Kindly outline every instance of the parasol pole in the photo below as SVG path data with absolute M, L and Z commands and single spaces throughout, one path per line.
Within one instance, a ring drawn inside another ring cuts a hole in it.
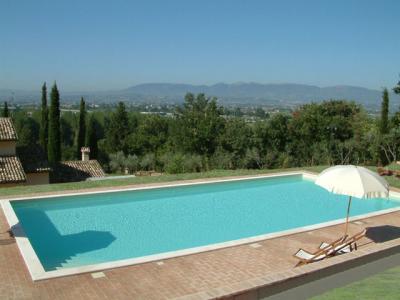
M 349 198 L 347 210 L 346 222 L 345 231 L 345 237 L 347 234 L 348 230 L 348 226 L 349 216 L 351 204 L 352 198 L 350 195 Z

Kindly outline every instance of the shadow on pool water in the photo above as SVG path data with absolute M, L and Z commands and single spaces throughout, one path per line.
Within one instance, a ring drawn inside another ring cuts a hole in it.
M 54 270 L 60 267 L 70 259 L 78 254 L 97 250 L 108 247 L 116 238 L 110 232 L 89 230 L 67 235 L 61 235 L 46 214 L 42 211 L 34 209 L 28 209 L 24 217 L 30 220 L 29 225 L 24 230 L 30 241 L 45 270 L 48 271 Z M 15 236 L 23 236 L 20 223 L 11 228 Z

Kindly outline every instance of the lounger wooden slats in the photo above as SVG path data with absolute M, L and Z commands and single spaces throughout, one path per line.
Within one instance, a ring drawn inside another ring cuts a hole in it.
M 347 253 L 357 249 L 357 241 L 366 235 L 366 230 L 364 230 L 350 237 L 345 236 L 338 239 L 330 243 L 322 242 L 320 245 L 319 249 L 314 252 L 309 252 L 303 249 L 299 249 L 294 255 L 299 261 L 296 266 L 297 266 L 314 262 L 319 261 L 328 257 L 333 256 L 337 254 Z

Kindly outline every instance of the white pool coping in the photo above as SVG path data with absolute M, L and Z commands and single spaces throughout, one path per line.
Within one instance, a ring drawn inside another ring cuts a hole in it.
M 224 182 L 256 179 L 259 178 L 268 178 L 301 175 L 306 179 L 314 180 L 317 175 L 306 172 L 298 171 L 300 172 L 287 172 L 264 175 L 248 176 L 238 178 L 205 180 L 201 181 L 136 187 L 103 191 L 83 192 L 64 194 L 55 194 L 43 196 L 37 196 L 23 197 L 1 200 L 1 205 L 9 225 L 15 236 L 16 242 L 33 281 L 48 279 L 91 272 L 95 272 L 103 270 L 139 264 L 182 256 L 229 247 L 258 242 L 263 240 L 290 235 L 303 232 L 340 224 L 345 222 L 345 218 L 302 227 L 235 240 L 203 246 L 174 251 L 134 258 L 89 265 L 67 268 L 50 271 L 45 271 L 29 240 L 24 231 L 10 203 L 10 201 L 65 197 L 69 196 L 128 191 L 153 189 L 202 184 Z M 361 215 L 349 218 L 350 222 L 366 218 L 390 213 L 400 211 L 400 207 Z M 391 191 L 389 197 L 400 199 L 400 193 Z

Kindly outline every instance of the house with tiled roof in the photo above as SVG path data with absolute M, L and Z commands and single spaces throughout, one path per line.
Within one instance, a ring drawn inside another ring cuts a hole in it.
M 14 127 L 12 122 L 10 118 L 0 118 L 0 182 L 1 186 L 11 186 L 26 183 L 26 175 L 23 169 L 23 167 L 19 159 L 16 155 L 16 145 L 18 138 Z
M 11 186 L 23 183 L 26 183 L 26 176 L 21 163 L 17 156 L 10 155 L 0 156 L 0 182 L 1 186 Z
M 63 161 L 59 163 L 55 166 L 53 180 L 56 182 L 66 182 L 81 181 L 85 180 L 89 178 L 96 178 L 105 177 L 104 171 L 98 161 L 90 159 L 90 148 L 86 147 L 82 147 L 81 150 L 82 156 L 82 160 L 67 161 Z
M 15 155 L 16 144 L 18 139 L 16 132 L 11 119 L 9 118 L 0 118 L 0 155 L 3 156 L 12 155 L 10 156 Z
M 82 147 L 82 160 L 72 161 L 63 161 L 54 165 L 52 169 L 49 166 L 46 155 L 41 147 L 37 145 L 26 147 L 17 146 L 18 137 L 11 118 L 0 118 L 0 187 L 12 186 L 22 184 L 32 185 L 41 184 L 48 184 L 51 177 L 51 182 L 69 182 L 80 181 L 92 178 L 105 177 L 105 173 L 97 160 L 92 160 L 89 158 L 90 152 L 88 147 Z
M 11 186 L 22 184 L 44 184 L 49 183 L 49 173 L 50 169 L 47 164 L 46 159 L 42 162 L 36 162 L 38 161 L 33 154 L 31 149 L 28 150 L 30 159 L 37 164 L 42 164 L 42 168 L 29 168 L 24 165 L 17 153 L 17 145 L 18 137 L 12 121 L 10 118 L 0 118 L 0 187 Z

